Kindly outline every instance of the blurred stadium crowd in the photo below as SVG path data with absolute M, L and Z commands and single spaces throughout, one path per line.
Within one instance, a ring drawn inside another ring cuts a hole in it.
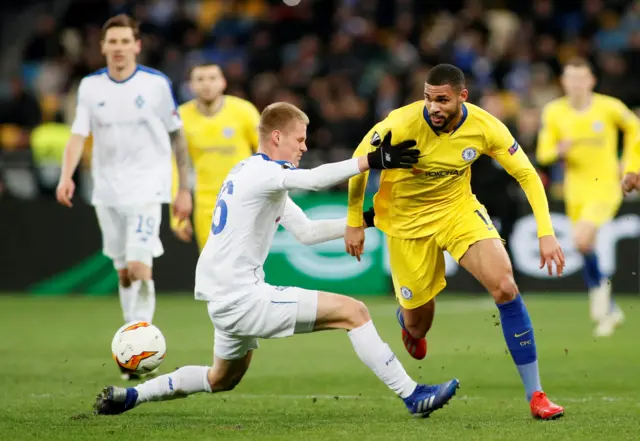
M 0 85 L 0 189 L 25 198 L 52 194 L 57 183 L 59 163 L 75 112 L 76 90 L 81 77 L 105 65 L 99 49 L 100 27 L 108 17 L 124 11 L 142 22 L 143 50 L 140 62 L 160 70 L 172 79 L 176 96 L 181 103 L 191 98 L 185 74 L 191 63 L 204 59 L 221 65 L 229 82 L 227 93 L 251 100 L 260 110 L 273 101 L 290 101 L 310 114 L 309 149 L 303 166 L 348 158 L 369 128 L 393 109 L 422 98 L 425 73 L 434 63 L 449 62 L 461 67 L 469 77 L 470 99 L 505 121 L 524 148 L 533 158 L 541 106 L 562 93 L 557 80 L 563 61 L 574 54 L 590 58 L 600 79 L 596 90 L 619 98 L 632 108 L 640 110 L 640 92 L 636 79 L 640 73 L 640 2 L 616 0 L 303 0 L 293 8 L 278 0 L 112 0 L 106 1 L 70 0 L 49 11 L 39 9 L 28 22 L 27 37 L 4 46 L 20 44 L 14 70 L 6 74 Z M 474 173 L 474 191 L 516 185 L 487 159 L 474 164 L 474 169 L 492 169 L 492 173 Z M 561 198 L 558 186 L 562 180 L 562 169 L 540 170 L 553 196 Z M 79 172 L 80 187 L 87 177 L 86 170 Z M 24 1 L 24 8 L 38 2 Z

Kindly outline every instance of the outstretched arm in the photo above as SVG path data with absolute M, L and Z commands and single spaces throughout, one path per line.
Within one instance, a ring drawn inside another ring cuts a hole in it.
M 286 203 L 284 212 L 280 223 L 301 243 L 307 245 L 312 245 L 325 242 L 343 237 L 347 218 L 314 220 L 309 219 L 302 209 L 292 200 L 288 198 Z M 374 213 L 372 208 L 367 213 L 360 213 L 364 220 L 365 227 L 373 226 L 373 221 Z
M 339 238 L 343 236 L 347 218 L 333 219 L 313 220 L 309 219 L 302 209 L 292 200 L 288 197 L 285 207 L 281 222 L 285 229 L 291 233 L 301 243 L 307 245 L 312 245 L 325 242 Z
M 413 140 L 407 140 L 391 146 L 391 132 L 389 131 L 383 140 L 380 140 L 376 147 L 372 152 L 347 160 L 323 165 L 309 170 L 297 169 L 290 164 L 283 165 L 283 169 L 265 184 L 265 189 L 269 191 L 290 190 L 298 189 L 316 191 L 341 183 L 354 176 L 372 169 L 411 168 L 418 160 L 419 151 L 413 148 L 417 143 Z

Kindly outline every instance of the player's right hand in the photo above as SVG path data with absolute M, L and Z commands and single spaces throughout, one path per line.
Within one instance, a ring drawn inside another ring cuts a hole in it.
M 357 258 L 358 261 L 360 261 L 360 257 L 364 251 L 364 245 L 365 237 L 364 226 L 359 227 L 355 227 L 347 226 L 345 232 L 344 236 L 345 244 L 345 249 L 347 253 Z
M 178 225 L 172 226 L 172 230 L 176 237 L 180 240 L 188 243 L 192 241 L 193 233 L 193 227 L 190 219 L 187 218 L 178 222 Z
M 623 192 L 625 196 L 629 194 L 640 187 L 640 174 L 636 173 L 628 173 L 624 175 L 621 183 Z
M 72 207 L 73 205 L 71 201 L 73 197 L 75 190 L 75 184 L 72 179 L 61 179 L 56 189 L 56 197 L 58 202 L 63 205 L 68 207 Z
M 376 146 L 376 150 L 368 154 L 367 156 L 370 169 L 388 169 L 401 168 L 410 169 L 417 163 L 420 153 L 418 149 L 413 149 L 417 144 L 415 140 L 406 140 L 395 145 L 391 145 L 392 133 L 390 130 L 381 142 Z
M 186 220 L 191 214 L 193 205 L 191 193 L 189 190 L 184 189 L 180 189 L 177 193 L 175 199 L 173 203 L 173 215 L 182 220 Z

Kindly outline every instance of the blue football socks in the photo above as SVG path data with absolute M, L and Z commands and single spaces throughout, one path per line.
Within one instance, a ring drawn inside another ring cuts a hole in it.
M 533 327 L 528 312 L 520 294 L 517 294 L 516 298 L 509 302 L 497 305 L 500 313 L 503 334 L 508 348 L 515 363 L 526 391 L 526 397 L 529 402 L 534 392 L 542 390 L 539 374 L 538 367 L 536 347 Z
M 599 265 L 598 258 L 596 253 L 592 251 L 592 252 L 583 255 L 584 260 L 584 264 L 583 268 L 584 278 L 588 289 L 596 288 L 601 284 L 602 276 Z

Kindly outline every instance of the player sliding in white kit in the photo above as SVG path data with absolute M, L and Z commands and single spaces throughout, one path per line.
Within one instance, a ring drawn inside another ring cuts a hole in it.
M 65 152 L 56 198 L 61 204 L 71 207 L 75 186 L 72 178 L 81 157 L 86 137 L 91 134 L 93 139 L 92 162 L 93 193 L 92 200 L 102 234 L 103 253 L 112 259 L 119 276 L 119 296 L 125 323 L 133 321 L 152 321 L 155 308 L 155 290 L 152 278 L 152 259 L 164 253 L 159 237 L 163 203 L 170 203 L 172 174 L 172 148 L 175 153 L 179 171 L 181 186 L 173 206 L 177 216 L 183 219 L 190 216 L 192 204 L 188 181 L 188 165 L 186 145 L 169 80 L 162 73 L 136 64 L 136 57 L 141 48 L 138 24 L 127 15 L 118 15 L 108 20 L 102 28 L 102 50 L 108 66 L 82 79 L 79 87 L 76 116 L 71 130 L 72 134 Z
M 346 330 L 357 355 L 383 382 L 403 400 L 410 413 L 424 417 L 445 405 L 455 393 L 459 383 L 454 379 L 439 385 L 419 385 L 410 378 L 388 345 L 381 340 L 364 304 L 347 296 L 292 287 L 276 287 L 265 283 L 263 267 L 279 223 L 304 244 L 314 244 L 342 237 L 347 219 L 311 221 L 288 196 L 288 191 L 298 189 L 315 191 L 337 184 L 369 169 L 410 168 L 417 160 L 414 140 L 392 146 L 390 133 L 377 150 L 365 156 L 306 170 L 296 168 L 306 148 L 307 116 L 295 106 L 285 103 L 274 103 L 264 110 L 260 118 L 258 154 L 240 162 L 228 175 L 219 194 L 210 235 L 198 262 L 196 271 L 195 298 L 208 302 L 208 309 L 215 331 L 213 367 L 199 366 L 186 366 L 131 388 L 107 387 L 98 397 L 94 407 L 96 414 L 119 414 L 146 402 L 172 399 L 200 392 L 212 393 L 231 390 L 241 381 L 249 366 L 259 338 L 276 338 L 330 329 Z

